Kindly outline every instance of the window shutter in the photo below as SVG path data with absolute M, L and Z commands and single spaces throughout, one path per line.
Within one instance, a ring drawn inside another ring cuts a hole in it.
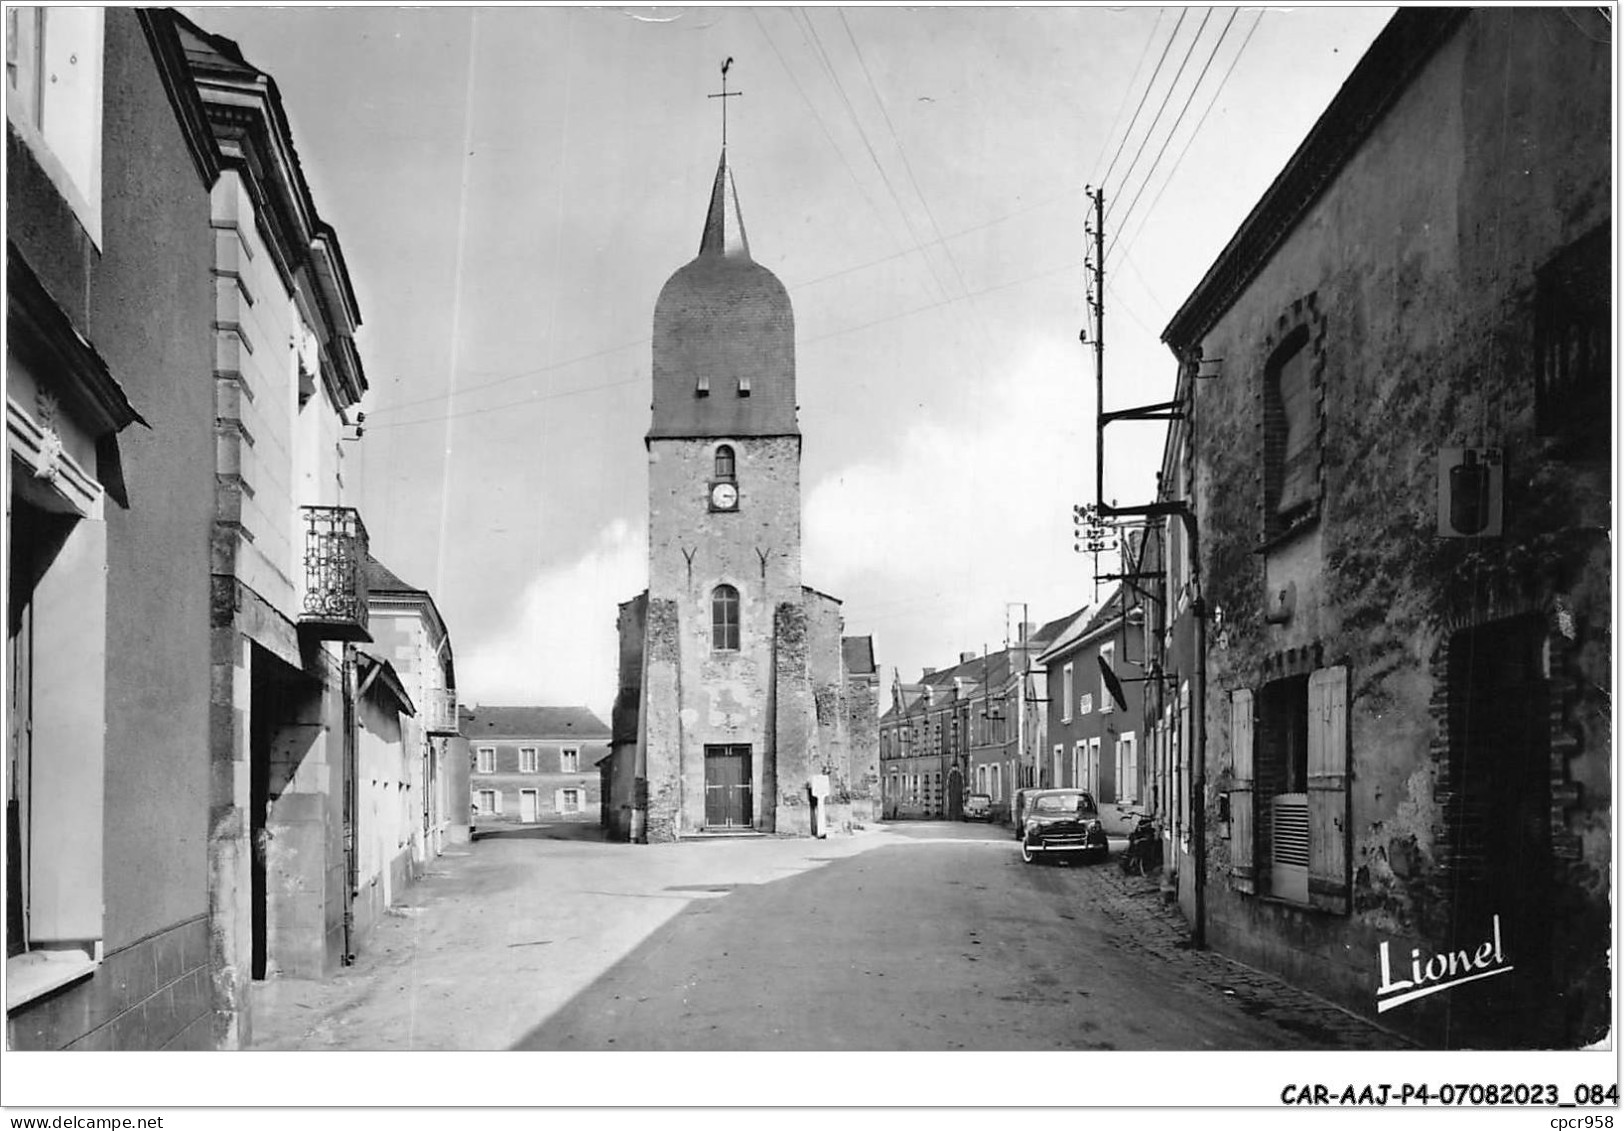
M 1347 690 L 1348 674 L 1346 667 L 1332 667 L 1313 672 L 1309 680 L 1309 726 L 1307 760 L 1310 829 L 1309 888 L 1310 904 L 1316 907 L 1344 915 L 1350 908 L 1349 851 L 1349 783 Z
M 1231 726 L 1232 780 L 1230 788 L 1230 808 L 1231 828 L 1230 841 L 1232 886 L 1237 890 L 1253 894 L 1256 890 L 1255 849 L 1254 732 L 1253 693 L 1248 688 L 1231 692 Z
M 555 800 L 554 813 L 564 813 L 564 791 L 561 787 L 560 789 L 555 790 Z
M 503 799 L 501 790 L 494 790 L 494 804 L 493 813 L 499 815 L 503 813 Z

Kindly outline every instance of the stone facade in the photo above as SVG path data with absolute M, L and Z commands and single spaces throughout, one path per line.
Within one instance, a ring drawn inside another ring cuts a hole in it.
M 1475 948 L 1497 928 L 1517 972 L 1411 1001 L 1383 1018 L 1439 1045 L 1571 1046 L 1598 1039 L 1610 1017 L 1608 967 L 1611 818 L 1609 479 L 1606 434 L 1562 414 L 1557 398 L 1607 404 L 1606 347 L 1587 365 L 1584 325 L 1542 331 L 1552 294 L 1596 272 L 1582 260 L 1609 232 L 1609 53 L 1552 10 L 1401 11 L 1165 335 L 1185 364 L 1180 396 L 1192 399 L 1191 424 L 1170 434 L 1190 468 L 1166 483 L 1191 501 L 1199 520 L 1209 628 L 1204 709 L 1207 819 L 1206 930 L 1213 945 L 1373 1013 L 1377 1006 L 1380 945 L 1389 944 L 1402 979 L 1412 956 Z M 1472 537 L 1443 537 L 1450 450 L 1475 448 L 1503 474 L 1502 528 Z M 1306 805 L 1306 885 L 1291 890 L 1271 818 L 1294 795 Z M 1294 778 L 1290 698 L 1307 696 L 1307 778 Z M 1562 296 L 1563 317 L 1606 306 L 1606 266 L 1599 287 Z M 1280 505 L 1279 480 L 1300 457 L 1299 502 Z M 1196 356 L 1222 359 L 1218 378 L 1191 381 Z M 1186 867 L 1180 888 L 1188 909 L 1193 878 Z
M 670 278 L 655 305 L 653 354 L 654 413 L 647 439 L 649 466 L 649 589 L 621 607 L 620 693 L 615 708 L 612 760 L 602 775 L 610 790 L 608 824 L 636 839 L 665 840 L 724 828 L 805 836 L 813 831 L 813 786 L 827 782 L 824 818 L 839 825 L 868 819 L 878 742 L 864 691 L 872 698 L 872 672 L 847 671 L 839 601 L 801 585 L 801 442 L 795 410 L 793 315 L 787 293 L 775 277 L 750 259 L 726 156 L 718 168 L 699 255 Z

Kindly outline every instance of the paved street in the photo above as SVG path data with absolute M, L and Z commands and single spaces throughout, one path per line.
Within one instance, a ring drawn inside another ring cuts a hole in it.
M 283 1049 L 779 1049 L 783 1050 L 1314 1049 L 1402 1047 L 1395 1038 L 1277 980 L 1183 945 L 1184 929 L 1148 880 L 1124 877 L 1116 866 L 1026 866 L 1004 828 L 924 822 L 894 825 L 819 842 L 767 839 L 638 847 L 600 843 L 594 829 L 564 826 L 484 839 L 440 860 L 373 937 L 358 964 L 327 983 L 280 980 L 264 984 L 256 998 L 255 1047 Z

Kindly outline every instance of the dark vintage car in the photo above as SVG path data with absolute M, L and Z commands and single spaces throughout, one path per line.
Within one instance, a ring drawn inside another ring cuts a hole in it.
M 1022 827 L 1021 855 L 1025 863 L 1034 863 L 1046 856 L 1058 856 L 1064 859 L 1092 857 L 1101 861 L 1109 857 L 1108 841 L 1095 801 L 1088 792 L 1077 789 L 1053 789 L 1034 792 L 1028 799 Z
M 969 794 L 966 799 L 962 811 L 962 819 L 967 820 L 981 820 L 990 821 L 992 816 L 991 797 L 986 794 Z

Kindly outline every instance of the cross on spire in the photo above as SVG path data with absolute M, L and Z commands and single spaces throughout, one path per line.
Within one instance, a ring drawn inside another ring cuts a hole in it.
M 721 66 L 722 86 L 722 92 L 707 95 L 708 98 L 718 98 L 722 100 L 722 145 L 725 150 L 727 140 L 727 107 L 726 98 L 742 96 L 742 92 L 735 91 L 731 92 L 727 91 L 727 79 L 728 71 L 733 63 L 733 59 L 730 55 Z

